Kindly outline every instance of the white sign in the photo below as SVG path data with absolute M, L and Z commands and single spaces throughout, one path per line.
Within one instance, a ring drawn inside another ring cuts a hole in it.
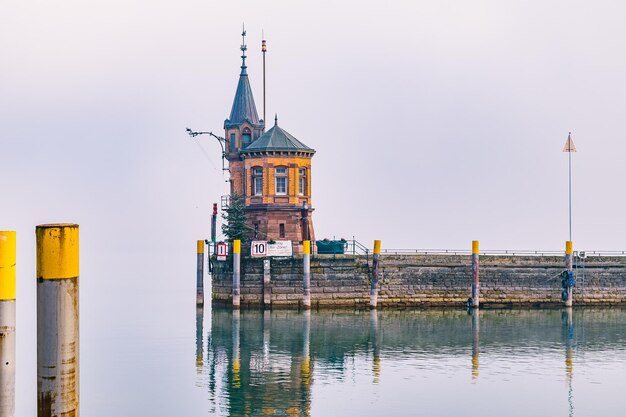
M 266 241 L 252 241 L 251 248 L 251 256 L 254 257 L 265 257 L 269 255 L 267 255 L 268 245 Z
M 225 243 L 221 242 L 216 244 L 216 253 L 217 261 L 225 261 L 226 259 L 227 251 L 227 247 Z
M 293 255 L 292 248 L 292 241 L 277 241 L 273 243 L 269 243 L 266 241 L 253 241 L 251 245 L 251 256 L 254 257 L 289 257 Z

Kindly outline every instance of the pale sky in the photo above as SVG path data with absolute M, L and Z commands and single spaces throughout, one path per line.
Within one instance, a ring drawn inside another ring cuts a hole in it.
M 567 155 L 561 151 L 570 130 L 579 152 L 573 155 L 573 238 L 576 249 L 626 250 L 623 181 L 626 175 L 622 121 L 626 108 L 626 26 L 622 25 L 626 7 L 619 1 L 317 1 L 217 2 L 195 1 L 7 1 L 0 4 L 0 99 L 1 187 L 0 228 L 17 230 L 30 251 L 37 223 L 64 221 L 80 223 L 82 240 L 99 248 L 150 248 L 150 242 L 179 250 L 208 235 L 211 204 L 228 192 L 217 142 L 203 135 L 197 145 L 185 133 L 185 127 L 223 134 L 223 121 L 229 114 L 239 72 L 242 22 L 246 23 L 249 73 L 258 109 L 262 113 L 261 30 L 267 38 L 267 119 L 278 113 L 280 126 L 317 151 L 313 161 L 313 218 L 317 237 L 353 237 L 371 247 L 372 239 L 382 239 L 385 248 L 470 248 L 471 239 L 479 239 L 483 249 L 561 249 L 567 237 Z

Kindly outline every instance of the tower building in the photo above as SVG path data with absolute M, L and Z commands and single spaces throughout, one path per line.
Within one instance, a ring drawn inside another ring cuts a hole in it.
M 273 127 L 265 132 L 265 120 L 259 119 L 247 72 L 245 34 L 245 30 L 242 34 L 242 63 L 238 83 L 229 118 L 224 123 L 226 146 L 226 157 L 229 161 L 230 187 L 231 196 L 243 196 L 250 238 L 262 240 L 290 240 L 296 242 L 307 239 L 314 240 L 314 232 L 311 217 L 312 210 L 311 197 L 311 161 L 315 151 L 301 142 L 277 124 L 279 118 L 275 117 Z

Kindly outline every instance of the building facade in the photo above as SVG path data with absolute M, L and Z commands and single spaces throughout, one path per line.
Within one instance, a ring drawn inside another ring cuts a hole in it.
M 275 116 L 273 127 L 265 132 L 265 121 L 259 118 L 247 73 L 245 35 L 244 31 L 244 42 L 241 47 L 242 52 L 242 64 L 237 87 L 229 118 L 224 123 L 226 146 L 226 157 L 229 163 L 231 197 L 240 196 L 244 201 L 250 239 L 263 240 L 291 240 L 295 243 L 307 239 L 314 240 L 314 232 L 311 216 L 313 210 L 311 199 L 311 163 L 315 150 L 305 145 L 278 125 L 278 120 Z

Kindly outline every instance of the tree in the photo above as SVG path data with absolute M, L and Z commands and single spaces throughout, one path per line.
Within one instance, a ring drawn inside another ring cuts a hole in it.
M 229 206 L 222 215 L 224 222 L 222 225 L 222 233 L 231 241 L 238 239 L 243 241 L 246 240 L 249 234 L 249 230 L 246 224 L 247 218 L 245 211 L 245 203 L 243 197 L 236 194 L 231 195 Z

